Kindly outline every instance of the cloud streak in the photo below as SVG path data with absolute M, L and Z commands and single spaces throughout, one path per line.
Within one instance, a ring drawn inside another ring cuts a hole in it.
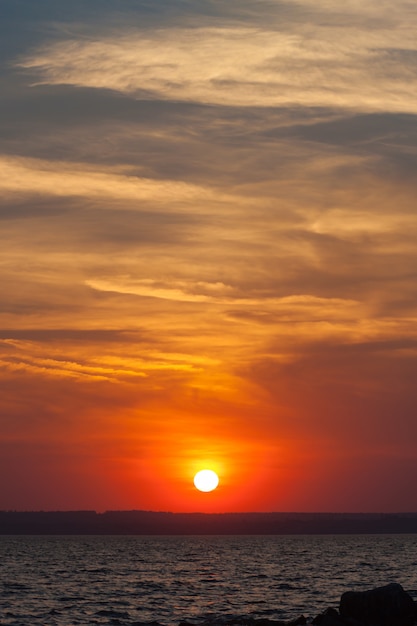
M 208 199 L 210 192 L 197 186 L 175 181 L 153 180 L 136 176 L 131 172 L 122 171 L 125 168 L 96 168 L 83 164 L 49 162 L 44 160 L 10 157 L 5 155 L 0 157 L 1 174 L 0 179 L 0 188 L 5 193 L 25 194 L 23 193 L 36 194 L 41 193 L 50 195 L 66 197 L 71 196 L 97 197 L 101 198 L 112 197 L 116 199 L 154 201 L 167 202 L 167 200 L 181 202 L 202 199 Z
M 416 54 L 415 29 L 410 25 L 397 31 L 390 28 L 360 29 L 351 30 L 335 26 L 310 28 L 307 24 L 296 32 L 255 28 L 174 28 L 109 36 L 90 41 L 72 40 L 57 43 L 34 53 L 19 63 L 20 67 L 38 73 L 40 83 L 116 90 L 142 98 L 163 99 L 231 106 L 329 106 L 364 111 L 416 112 L 415 95 L 412 82 L 416 77 L 415 63 L 398 63 L 398 55 Z

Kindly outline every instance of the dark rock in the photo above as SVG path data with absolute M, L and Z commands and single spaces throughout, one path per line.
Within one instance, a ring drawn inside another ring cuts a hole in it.
M 328 608 L 322 613 L 317 616 L 312 620 L 312 624 L 316 626 L 346 626 L 345 621 L 341 617 L 336 609 L 332 608 Z
M 347 592 L 342 595 L 340 602 L 340 616 L 344 619 L 355 620 L 366 626 L 413 626 L 416 618 L 414 603 L 410 595 L 405 592 L 401 585 L 392 583 L 385 586 L 362 592 Z

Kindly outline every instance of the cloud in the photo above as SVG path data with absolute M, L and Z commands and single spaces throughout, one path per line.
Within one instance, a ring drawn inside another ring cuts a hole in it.
M 134 281 L 121 277 L 114 277 L 113 280 L 93 279 L 86 281 L 86 284 L 96 290 L 130 294 L 135 295 L 158 298 L 182 302 L 197 302 L 202 303 L 217 300 L 212 294 L 214 291 L 221 292 L 227 291 L 227 287 L 221 283 L 210 285 L 211 284 L 198 283 L 195 287 L 184 283 L 175 284 L 171 281 L 167 284 L 160 283 L 151 279 L 143 279 Z
M 412 81 L 415 77 L 415 65 L 406 66 L 390 56 L 390 50 L 415 51 L 415 30 L 410 23 L 398 30 L 386 27 L 371 30 L 356 28 L 354 35 L 349 28 L 305 24 L 303 28 L 298 24 L 297 29 L 286 31 L 244 27 L 174 28 L 107 35 L 91 40 L 76 39 L 59 42 L 35 51 L 19 63 L 19 67 L 38 74 L 39 82 L 109 89 L 135 95 L 139 98 L 164 99 L 234 106 L 329 106 L 364 111 L 390 111 L 417 112 Z
M 63 329 L 52 330 L 35 329 L 0 331 L 0 368 L 6 378 L 13 375 L 24 376 L 39 376 L 43 378 L 73 379 L 85 383 L 91 381 L 106 381 L 110 383 L 135 384 L 136 379 L 147 377 L 150 371 L 155 375 L 161 373 L 188 374 L 198 372 L 202 366 L 212 365 L 216 363 L 212 359 L 169 351 L 163 352 L 163 337 L 148 332 L 145 337 L 136 331 L 118 331 Z M 61 350 L 65 351 L 64 357 Z
M 140 177 L 122 167 L 116 168 L 95 168 L 85 164 L 64 163 L 0 155 L 0 188 L 3 193 L 13 193 L 21 195 L 25 193 L 36 194 L 40 193 L 63 197 L 76 196 L 110 197 L 129 200 L 151 200 L 155 202 L 167 202 L 167 200 L 188 201 L 205 198 L 210 195 L 209 191 L 197 186 L 180 182 L 155 180 Z
M 115 277 L 111 280 L 99 279 L 90 279 L 85 282 L 90 287 L 99 291 L 112 292 L 179 302 L 202 303 L 242 307 L 241 316 L 245 318 L 244 309 L 248 318 L 262 314 L 273 313 L 276 322 L 296 321 L 308 318 L 312 321 L 319 320 L 345 320 L 349 317 L 357 317 L 359 302 L 342 298 L 319 297 L 308 294 L 293 295 L 280 298 L 272 296 L 272 291 L 252 289 L 249 294 L 244 283 L 241 287 L 228 285 L 221 283 L 212 283 L 185 281 L 158 281 L 151 279 L 134 280 L 130 277 Z
M 143 335 L 138 331 L 115 330 L 99 329 L 64 329 L 59 328 L 55 329 L 0 329 L 0 339 L 6 343 L 11 340 L 25 340 L 46 343 L 57 342 L 84 343 L 99 343 L 101 344 L 109 342 L 128 343 L 139 340 L 149 342 L 151 341 L 149 334 Z

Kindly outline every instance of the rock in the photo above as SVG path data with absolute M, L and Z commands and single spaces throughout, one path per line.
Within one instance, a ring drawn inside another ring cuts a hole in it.
M 312 620 L 312 624 L 316 626 L 346 626 L 344 621 L 339 614 L 334 608 L 328 608 L 322 613 L 317 616 Z
M 404 591 L 401 585 L 392 583 L 385 586 L 362 592 L 347 592 L 342 595 L 340 602 L 340 616 L 344 619 L 355 620 L 366 626 L 414 626 L 416 618 L 414 602 L 410 595 Z

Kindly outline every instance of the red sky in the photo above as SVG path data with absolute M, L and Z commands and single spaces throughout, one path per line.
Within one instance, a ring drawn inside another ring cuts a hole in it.
M 92 2 L 20 2 L 20 11 L 8 0 L 2 3 L 0 130 L 0 284 L 0 510 L 139 509 L 172 511 L 416 511 L 417 449 L 416 103 L 415 92 L 417 39 L 415 9 L 405 0 L 399 0 L 394 11 L 372 0 L 362 7 L 350 0 L 341 7 L 323 0 L 295 2 L 229 1 L 224 7 L 207 1 L 146 3 L 108 2 L 104 13 Z M 195 472 L 206 467 L 218 472 L 221 486 L 212 494 L 197 493 L 192 482 Z

